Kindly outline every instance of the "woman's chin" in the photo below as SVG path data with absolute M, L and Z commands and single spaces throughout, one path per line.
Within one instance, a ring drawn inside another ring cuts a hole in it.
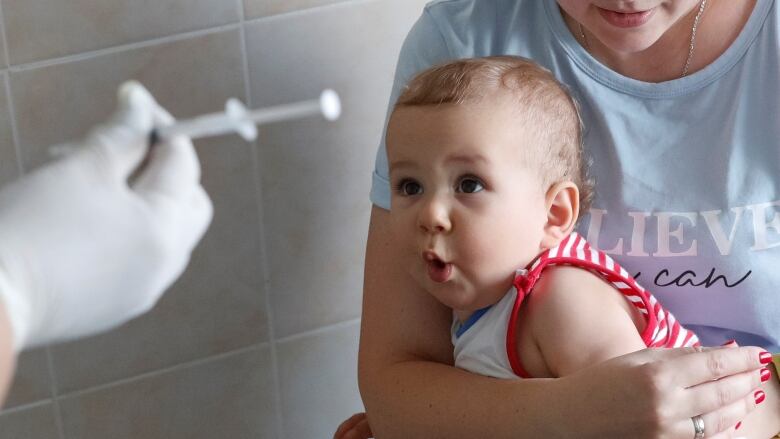
M 610 50 L 622 54 L 635 54 L 643 52 L 653 46 L 660 39 L 660 34 L 649 29 L 641 30 L 639 29 L 629 30 L 610 27 L 607 29 L 603 29 L 600 36 L 599 41 Z

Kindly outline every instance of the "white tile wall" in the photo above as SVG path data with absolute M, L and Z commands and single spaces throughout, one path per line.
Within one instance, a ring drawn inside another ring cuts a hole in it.
M 343 97 L 344 117 L 336 124 L 313 118 L 261 128 L 259 142 L 249 146 L 235 136 L 197 143 L 205 185 L 215 202 L 215 221 L 185 274 L 153 312 L 105 335 L 25 354 L 6 410 L 0 413 L 0 438 L 64 439 L 117 438 L 328 438 L 342 420 L 362 408 L 357 388 L 356 366 L 364 244 L 370 205 L 368 199 L 371 172 L 397 56 L 403 37 L 427 0 L 160 0 L 156 2 L 1 0 L 0 43 L 7 42 L 9 67 L 0 68 L 0 184 L 47 161 L 46 146 L 78 137 L 112 111 L 115 87 L 126 78 L 139 78 L 175 116 L 184 117 L 218 109 L 228 96 L 237 96 L 255 107 L 313 98 L 324 87 L 334 87 Z
M 54 439 L 60 437 L 60 430 L 57 422 L 54 404 L 47 402 L 33 406 L 0 414 L 0 437 L 9 439 L 13 438 L 36 439 Z
M 270 291 L 276 335 L 282 337 L 360 316 L 361 307 L 362 265 L 370 205 L 368 199 L 373 162 L 380 137 L 399 46 L 421 3 L 416 0 L 394 0 L 393 4 L 382 2 L 345 3 L 300 14 L 294 18 L 255 22 L 248 25 L 246 31 L 253 105 L 269 105 L 317 95 L 322 88 L 331 87 L 340 92 L 344 108 L 342 117 L 335 125 L 316 119 L 276 125 L 266 128 L 260 142 L 260 157 L 266 242 L 268 254 Z
M 19 1 L 3 1 L 3 8 L 10 61 L 13 65 L 68 55 L 190 31 L 237 22 L 239 18 L 239 5 L 232 1 L 194 0 L 118 1 L 71 0 L 67 1 L 29 0 Z
M 357 383 L 357 345 L 359 338 L 359 321 L 351 321 L 280 341 L 278 347 L 279 378 L 283 423 L 286 437 L 300 439 L 315 439 L 325 437 L 324 432 L 334 433 L 340 422 L 357 412 L 363 411 L 362 403 L 359 397 Z
M 245 0 L 246 17 L 251 18 L 256 18 L 264 16 L 268 16 L 298 11 L 315 7 L 330 5 L 344 0 Z

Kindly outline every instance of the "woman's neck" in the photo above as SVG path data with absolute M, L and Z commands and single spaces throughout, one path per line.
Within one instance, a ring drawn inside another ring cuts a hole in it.
M 646 82 L 662 82 L 680 78 L 689 53 L 693 24 L 699 9 L 698 4 L 693 10 L 680 19 L 654 44 L 641 52 L 628 53 L 615 51 L 606 46 L 585 29 L 585 41 L 581 36 L 579 23 L 561 10 L 566 23 L 572 33 L 591 55 L 608 67 L 624 76 Z M 736 39 L 747 22 L 757 0 L 726 1 L 722 0 L 709 0 L 697 26 L 694 54 L 689 63 L 688 74 L 695 73 L 713 62 L 729 48 Z

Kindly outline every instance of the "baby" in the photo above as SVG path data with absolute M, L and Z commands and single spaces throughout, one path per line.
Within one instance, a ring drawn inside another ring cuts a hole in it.
M 592 191 L 583 157 L 581 125 L 576 102 L 552 74 L 528 60 L 509 56 L 460 60 L 426 70 L 413 79 L 399 98 L 388 123 L 386 143 L 392 189 L 390 217 L 394 236 L 406 251 L 409 273 L 420 286 L 454 311 L 452 338 L 456 366 L 496 378 L 558 377 L 623 354 L 647 347 L 673 347 L 698 345 L 698 337 L 684 328 L 612 258 L 593 248 L 573 230 L 581 212 L 587 211 Z

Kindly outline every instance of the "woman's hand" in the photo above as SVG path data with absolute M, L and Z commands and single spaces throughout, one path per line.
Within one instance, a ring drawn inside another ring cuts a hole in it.
M 705 438 L 721 439 L 734 437 L 734 426 L 761 403 L 762 395 L 760 370 L 768 361 L 768 356 L 762 349 L 754 347 L 738 347 L 734 344 L 726 347 L 707 348 L 647 349 L 616 358 L 557 380 L 573 398 L 561 397 L 559 410 L 582 419 L 571 419 L 573 424 L 588 426 L 583 436 L 686 439 L 694 438 L 695 433 L 692 418 L 700 414 L 704 422 Z M 579 411 L 573 406 L 584 395 L 591 395 L 588 410 Z
M 334 435 L 334 439 L 369 439 L 374 437 L 372 433 L 365 413 L 358 413 L 341 423 Z

